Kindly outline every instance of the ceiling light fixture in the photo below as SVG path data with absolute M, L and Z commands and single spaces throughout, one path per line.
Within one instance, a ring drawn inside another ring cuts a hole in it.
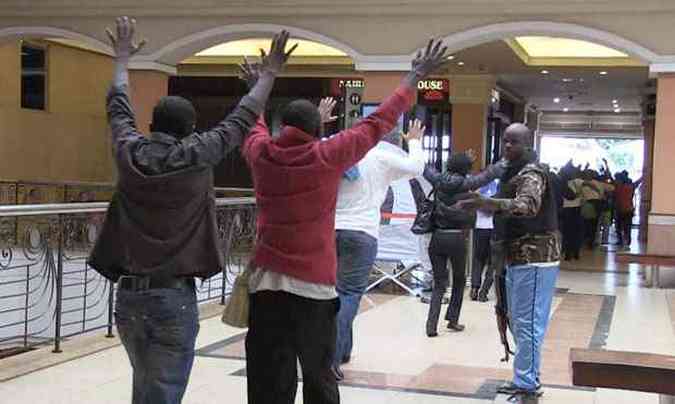
M 554 103 L 558 104 L 556 103 L 560 103 L 560 98 L 554 98 L 553 102 L 554 100 Z
M 447 60 L 454 60 L 455 58 L 455 56 L 453 55 L 449 55 L 447 58 Z
M 565 112 L 569 112 L 569 108 L 564 108 L 563 111 Z
M 603 76 L 605 76 L 609 73 L 606 71 L 601 71 L 599 74 Z
M 614 99 L 612 102 L 615 104 L 619 103 L 618 102 L 618 100 Z
M 568 83 L 574 81 L 572 78 L 563 78 L 562 81 L 566 83 Z
M 621 109 L 619 108 L 617 108 L 613 110 L 615 111 L 613 112 L 617 113 L 621 113 Z
M 461 61 L 457 63 L 459 66 L 464 66 L 465 64 L 465 63 Z
M 550 73 L 549 72 L 548 70 L 542 70 L 541 73 L 542 74 L 546 75 Z

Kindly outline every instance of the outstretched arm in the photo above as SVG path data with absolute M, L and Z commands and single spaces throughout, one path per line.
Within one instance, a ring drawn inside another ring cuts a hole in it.
M 107 97 L 107 110 L 108 120 L 111 127 L 113 148 L 117 149 L 123 142 L 143 136 L 137 130 L 134 113 L 128 96 L 129 78 L 128 67 L 130 58 L 141 50 L 147 41 L 143 40 L 137 43 L 135 39 L 136 21 L 127 17 L 119 17 L 116 21 L 116 32 L 106 29 L 107 34 L 112 45 L 114 53 L 113 83 Z
M 321 143 L 320 148 L 322 156 L 327 165 L 339 171 L 343 171 L 361 160 L 369 150 L 377 144 L 385 134 L 389 133 L 396 125 L 399 117 L 411 107 L 414 95 L 418 81 L 425 77 L 445 63 L 447 48 L 442 45 L 442 41 L 433 39 L 429 41 L 425 52 L 419 51 L 416 58 L 412 63 L 412 69 L 404 78 L 395 93 L 384 102 L 380 106 L 374 113 L 359 121 L 356 125 Z
M 288 51 L 285 51 L 289 37 L 288 31 L 282 31 L 273 38 L 269 54 L 261 49 L 261 63 L 252 65 L 245 58 L 244 63 L 240 65 L 241 73 L 240 77 L 246 82 L 250 89 L 249 93 L 240 102 L 233 112 L 212 129 L 204 133 L 192 136 L 187 141 L 188 151 L 191 151 L 192 157 L 197 159 L 196 163 L 202 163 L 216 165 L 233 149 L 243 144 L 247 136 L 264 110 L 275 81 L 276 76 L 280 73 L 292 53 L 296 49 L 297 44 Z

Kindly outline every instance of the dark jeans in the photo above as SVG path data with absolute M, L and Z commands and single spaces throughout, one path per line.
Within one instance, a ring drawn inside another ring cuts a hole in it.
M 487 295 L 494 281 L 494 268 L 489 265 L 491 250 L 491 245 L 492 229 L 474 229 L 474 252 L 472 274 L 471 278 L 472 288 L 479 289 L 482 285 L 481 293 Z M 482 279 L 484 267 L 488 265 L 484 281 Z
M 634 213 L 630 212 L 631 213 L 617 213 L 616 222 L 618 243 L 623 244 L 630 245 L 632 242 L 632 224 Z
M 295 402 L 297 386 L 297 364 L 298 358 L 302 369 L 304 402 L 315 404 L 332 404 L 339 403 L 339 395 L 336 378 L 330 370 L 334 356 L 336 336 L 336 315 L 339 308 L 339 299 L 315 300 L 280 291 L 262 291 L 250 295 L 249 329 L 246 338 L 246 348 L 248 399 L 248 404 L 291 404 Z
M 460 314 L 466 282 L 465 266 L 467 249 L 466 242 L 466 231 L 450 231 L 436 230 L 433 235 L 429 247 L 429 253 L 433 272 L 434 282 L 427 322 L 427 332 L 436 332 L 443 297 L 447 289 L 449 281 L 449 273 L 447 265 L 448 258 L 451 262 L 453 278 L 451 300 L 446 313 L 445 319 L 454 324 L 458 322 Z
M 336 230 L 336 244 L 338 264 L 337 275 L 337 290 L 340 301 L 340 308 L 337 318 L 337 330 L 336 351 L 334 364 L 339 366 L 343 361 L 351 356 L 353 344 L 353 334 L 352 327 L 354 319 L 357 315 L 361 299 L 367 286 L 369 275 L 376 257 L 378 244 L 377 239 L 361 231 L 343 230 Z
M 581 210 L 578 206 L 573 208 L 564 208 L 563 210 L 561 228 L 562 226 L 563 240 L 562 246 L 564 256 L 568 259 L 577 258 L 579 257 L 584 238 L 584 220 L 581 214 Z
M 120 338 L 126 350 L 133 369 L 133 385 L 132 404 L 177 404 L 181 402 L 187 386 L 193 363 L 195 343 L 199 328 L 199 315 L 194 286 L 186 286 L 178 289 L 152 289 L 140 292 L 118 290 L 115 308 L 115 318 Z

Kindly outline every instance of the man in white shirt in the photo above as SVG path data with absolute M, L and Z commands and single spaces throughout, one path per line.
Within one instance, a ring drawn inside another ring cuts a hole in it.
M 337 291 L 341 302 L 337 320 L 337 340 L 333 371 L 338 381 L 344 377 L 339 365 L 349 362 L 353 344 L 352 325 L 358 310 L 361 298 L 367 286 L 368 277 L 377 254 L 380 219 L 380 208 L 386 197 L 388 188 L 393 181 L 405 178 L 409 179 L 422 174 L 425 164 L 425 157 L 421 142 L 425 129 L 418 119 L 411 124 L 408 134 L 402 136 L 408 143 L 409 153 L 405 153 L 401 148 L 401 135 L 396 131 L 387 136 L 358 163 L 358 178 L 343 179 L 339 187 L 338 194 L 335 226 L 338 264 L 337 279 Z

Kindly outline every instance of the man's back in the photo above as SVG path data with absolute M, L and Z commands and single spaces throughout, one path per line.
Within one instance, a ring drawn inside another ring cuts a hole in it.
M 253 261 L 257 266 L 308 282 L 330 285 L 335 284 L 337 263 L 334 238 L 335 215 L 338 185 L 344 171 L 358 162 L 385 134 L 392 130 L 400 114 L 409 108 L 413 94 L 412 88 L 401 87 L 377 111 L 353 127 L 323 142 L 296 128 L 289 126 L 284 127 L 280 137 L 272 139 L 264 122 L 260 121 L 242 148 L 245 157 L 251 167 L 258 207 L 258 230 L 255 255 Z
M 91 266 L 114 281 L 122 274 L 150 274 L 160 271 L 167 276 L 188 276 L 209 277 L 222 270 L 223 258 L 217 238 L 212 167 L 220 161 L 226 153 L 240 143 L 254 122 L 262 107 L 247 96 L 235 112 L 209 132 L 190 135 L 180 140 L 171 135 L 155 132 L 148 138 L 138 132 L 126 87 L 113 87 L 108 97 L 108 114 L 113 136 L 113 144 L 119 179 L 103 229 L 90 258 Z

